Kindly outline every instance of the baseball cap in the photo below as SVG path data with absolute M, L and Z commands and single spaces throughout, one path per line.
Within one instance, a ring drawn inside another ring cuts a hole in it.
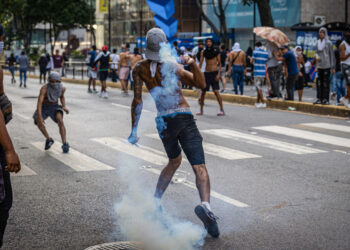
M 108 49 L 106 45 L 102 46 L 102 51 L 107 51 Z
M 55 80 L 60 82 L 61 81 L 61 77 L 59 73 L 54 71 L 52 72 L 51 72 L 49 76 L 49 80 Z
M 146 39 L 146 46 L 145 55 L 147 59 L 155 61 L 159 61 L 160 59 L 159 52 L 160 48 L 160 44 L 163 42 L 166 42 L 167 40 L 165 33 L 159 28 L 152 28 L 147 32 Z

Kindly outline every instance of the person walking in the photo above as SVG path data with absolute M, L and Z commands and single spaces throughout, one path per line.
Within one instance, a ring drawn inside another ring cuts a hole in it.
M 344 40 L 341 44 L 339 48 L 339 51 L 341 63 L 341 67 L 344 78 L 346 82 L 346 89 L 347 89 L 345 97 L 340 98 L 340 100 L 343 104 L 349 108 L 350 108 L 350 28 L 348 27 L 347 27 L 344 33 Z
M 129 49 L 129 45 L 127 44 L 128 45 L 123 44 L 122 47 L 122 52 L 120 55 L 120 59 L 118 65 L 118 69 L 119 77 L 122 87 L 123 95 L 125 96 L 129 96 L 128 92 L 127 81 L 129 77 L 130 70 L 129 63 L 129 56 L 130 58 Z
M 254 75 L 254 81 L 257 92 L 257 100 L 256 107 L 259 108 L 266 108 L 266 104 L 263 97 L 262 86 L 265 80 L 266 74 L 266 63 L 268 59 L 268 52 L 267 52 L 262 48 L 262 44 L 259 40 L 255 45 L 256 48 L 253 53 L 252 58 L 252 63 L 254 66 L 254 71 L 253 69 Z
M 337 105 L 343 105 L 340 101 L 340 99 L 344 97 L 346 95 L 345 84 L 345 80 L 342 72 L 341 71 L 341 64 L 340 53 L 339 48 L 342 42 L 341 40 L 337 40 L 336 43 L 336 50 L 334 51 L 336 63 L 335 70 L 336 72 L 333 78 L 334 82 L 335 82 L 337 97 Z
M 16 83 L 15 76 L 14 77 L 15 72 L 15 68 L 16 58 L 15 58 L 13 53 L 12 52 L 10 56 L 7 60 L 8 65 L 9 69 L 10 72 L 12 77 L 11 79 L 11 83 L 14 84 Z
M 329 103 L 330 85 L 331 69 L 335 74 L 335 60 L 334 56 L 333 45 L 331 41 L 329 40 L 327 30 L 326 28 L 322 27 L 319 31 L 319 38 L 317 42 L 316 51 L 317 71 L 318 75 L 317 88 L 317 99 L 313 104 L 321 104 L 328 105 Z
M 67 64 L 69 60 L 68 56 L 67 56 L 66 52 L 63 52 L 62 55 L 63 59 L 62 72 L 62 77 L 65 77 Z
M 88 85 L 88 93 L 97 93 L 96 88 L 97 69 L 97 67 L 95 61 L 97 55 L 96 51 L 96 47 L 94 44 L 91 49 L 88 53 L 88 58 L 87 62 L 88 70 L 88 78 L 89 76 Z M 93 88 L 91 91 L 91 84 Z
M 236 42 L 234 45 L 230 54 L 229 65 L 228 72 L 232 72 L 232 77 L 234 84 L 234 93 L 238 95 L 238 87 L 239 85 L 240 94 L 243 95 L 244 93 L 244 76 L 246 72 L 246 56 L 244 51 L 240 49 L 240 44 Z
M 117 53 L 117 49 L 113 49 L 113 53 L 110 55 L 111 61 L 111 66 L 112 78 L 112 82 L 117 82 L 117 75 L 118 65 L 120 58 L 120 57 Z
M 275 56 L 278 61 L 283 61 L 284 64 L 287 69 L 288 74 L 286 84 L 286 91 L 287 93 L 285 97 L 285 100 L 289 100 L 294 101 L 294 88 L 299 72 L 296 58 L 293 52 L 288 49 L 290 48 L 286 45 L 284 45 L 280 47 L 280 54 L 283 56 L 275 55 Z
M 56 54 L 53 57 L 54 66 L 54 70 L 60 74 L 62 74 L 62 69 L 64 62 L 63 56 L 59 54 L 59 50 L 56 50 Z
M 271 87 L 271 89 L 270 94 L 268 98 L 279 98 L 281 97 L 280 88 L 280 83 L 282 72 L 282 66 L 278 61 L 274 55 L 278 55 L 278 48 L 275 44 L 271 42 L 267 42 L 266 48 L 267 50 L 268 55 L 267 66 L 268 77 L 270 81 Z
M 217 116 L 224 116 L 225 114 L 223 107 L 222 99 L 218 89 L 220 89 L 219 85 L 219 81 L 221 73 L 220 74 L 221 68 L 221 60 L 219 51 L 214 47 L 212 38 L 206 38 L 206 49 L 201 52 L 200 63 L 199 68 L 201 68 L 204 61 L 206 62 L 206 66 L 204 74 L 206 83 L 206 88 L 203 88 L 202 91 L 200 101 L 200 110 L 196 115 L 203 115 L 203 111 L 204 103 L 206 92 L 210 90 L 211 86 L 219 104 L 220 110 Z
M 108 98 L 108 94 L 106 90 L 106 80 L 108 76 L 109 67 L 110 57 L 110 53 L 106 45 L 105 44 L 102 48 L 102 52 L 100 52 L 97 56 L 95 60 L 95 64 L 101 63 L 99 65 L 99 76 L 101 83 L 101 90 L 99 94 L 98 93 L 99 97 L 102 97 L 106 99 Z
M 222 83 L 222 88 L 220 92 L 221 93 L 225 93 L 226 89 L 226 70 L 228 55 L 227 57 L 226 49 L 225 45 L 221 45 L 220 48 L 221 67 L 221 72 L 220 79 Z
M 18 57 L 17 62 L 19 64 L 20 76 L 20 87 L 22 87 L 23 82 L 26 89 L 27 72 L 28 67 L 29 65 L 29 61 L 25 53 L 25 51 L 22 51 L 20 56 Z
M 302 48 L 300 46 L 296 46 L 294 51 L 296 52 L 294 53 L 297 61 L 298 71 L 299 69 L 298 77 L 296 83 L 295 89 L 296 91 L 297 89 L 299 102 L 303 101 L 302 100 L 304 85 L 304 76 L 305 72 L 304 67 L 305 64 L 304 59 L 302 52 Z
M 39 60 L 38 65 L 39 63 L 40 75 L 40 84 L 42 84 L 42 79 L 44 84 L 45 82 L 46 84 L 46 77 L 47 65 L 48 63 L 47 58 L 45 54 L 42 54 L 42 55 Z
M 182 90 L 179 87 L 179 81 L 182 81 L 189 85 L 199 88 L 205 88 L 203 73 L 191 57 L 186 57 L 184 63 L 190 66 L 191 72 L 184 70 L 181 66 L 176 63 L 162 62 L 159 53 L 162 43 L 166 44 L 167 38 L 163 31 L 158 28 L 153 28 L 147 32 L 146 39 L 146 59 L 137 64 L 133 71 L 134 85 L 134 96 L 131 107 L 132 128 L 128 141 L 133 144 L 138 143 L 137 131 L 138 125 L 142 110 L 142 87 L 144 81 L 155 102 L 158 113 L 156 120 L 158 132 L 163 144 L 169 160 L 159 176 L 154 197 L 161 199 L 177 169 L 180 167 L 182 159 L 181 151 L 184 151 L 191 165 L 197 180 L 197 188 L 200 196 L 201 204 L 197 205 L 194 210 L 195 213 L 203 223 L 208 233 L 213 237 L 217 238 L 220 234 L 216 217 L 212 211 L 210 204 L 210 181 L 205 162 L 204 152 L 202 142 L 202 137 L 197 127 L 188 103 L 182 94 Z M 170 67 L 171 75 L 163 74 L 161 69 L 165 66 Z M 168 78 L 180 80 L 174 82 L 171 80 L 167 82 Z M 170 45 L 166 45 L 165 49 L 171 50 Z M 212 41 L 206 43 L 210 49 Z M 219 78 L 218 72 L 216 72 L 215 77 Z M 214 52 L 212 59 L 217 57 Z M 164 102 L 163 99 L 171 101 Z M 209 61 L 209 66 L 213 63 Z
M 21 164 L 18 156 L 13 145 L 11 138 L 7 130 L 6 125 L 11 120 L 12 116 L 12 107 L 11 103 L 7 97 L 4 92 L 3 83 L 3 72 L 0 67 L 0 136 L 0 202 L 0 249 L 3 244 L 3 239 L 9 216 L 9 212 L 12 206 L 13 198 L 12 188 L 11 183 L 10 176 L 10 172 L 18 173 L 21 168 Z M 0 24 L 0 36 L 1 34 L 1 26 Z M 1 53 L 1 47 L 0 49 L 0 55 Z
M 47 62 L 46 71 L 49 76 L 51 72 L 51 71 L 54 67 L 53 59 L 50 55 L 49 53 L 46 54 Z

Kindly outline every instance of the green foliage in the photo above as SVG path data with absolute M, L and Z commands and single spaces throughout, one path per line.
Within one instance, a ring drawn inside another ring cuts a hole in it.
M 81 51 L 75 50 L 73 51 L 72 52 L 71 56 L 72 58 L 81 59 L 85 57 L 83 53 Z
M 31 47 L 33 48 L 28 49 L 27 54 L 30 61 L 35 65 L 37 64 L 39 59 L 41 55 L 39 49 L 40 48 L 35 47 Z

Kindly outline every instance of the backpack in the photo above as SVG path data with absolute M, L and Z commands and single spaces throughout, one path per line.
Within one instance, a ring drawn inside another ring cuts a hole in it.
M 85 60 L 86 65 L 92 68 L 95 66 L 95 61 L 91 54 L 88 54 Z

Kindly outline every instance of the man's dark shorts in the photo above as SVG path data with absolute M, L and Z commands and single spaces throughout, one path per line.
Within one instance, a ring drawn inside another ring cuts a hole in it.
M 220 89 L 219 85 L 219 81 L 216 80 L 217 74 L 218 76 L 218 71 L 213 71 L 215 72 L 204 72 L 205 79 L 206 83 L 206 88 L 203 89 L 203 91 L 209 91 L 211 86 L 213 90 L 218 90 Z
M 57 117 L 56 119 L 57 112 L 61 112 L 63 117 L 63 110 L 61 105 L 55 104 L 43 104 L 42 107 L 42 116 L 43 120 L 46 120 L 49 116 L 56 124 L 57 122 Z M 34 122 L 37 126 L 37 122 L 38 114 L 36 110 L 33 116 Z
M 108 75 L 108 71 L 100 71 L 99 73 L 99 77 L 100 81 L 105 81 L 107 79 Z
M 155 119 L 163 119 L 166 126 L 165 130 L 159 131 L 159 126 L 157 126 L 159 134 L 161 138 L 168 157 L 170 159 L 174 159 L 178 157 L 181 153 L 181 147 L 191 165 L 196 165 L 205 164 L 204 150 L 202 144 L 202 137 L 199 132 L 192 114 L 187 113 L 170 115 L 159 118 Z

